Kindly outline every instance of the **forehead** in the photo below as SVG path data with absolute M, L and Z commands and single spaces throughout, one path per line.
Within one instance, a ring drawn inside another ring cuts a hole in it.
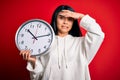
M 61 11 L 57 13 L 59 14 L 57 15 L 61 15 L 65 13 L 66 12 Z

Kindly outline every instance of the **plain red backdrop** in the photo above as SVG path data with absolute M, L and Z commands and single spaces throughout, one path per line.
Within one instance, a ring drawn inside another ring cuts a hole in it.
M 119 0 L 108 1 L 104 0 L 0 0 L 0 47 L 0 80 L 29 80 L 29 74 L 27 70 L 26 69 L 26 61 L 23 60 L 21 56 L 19 56 L 19 52 L 15 44 L 15 35 L 16 31 L 18 28 L 24 21 L 35 18 L 43 19 L 50 23 L 52 14 L 56 7 L 62 4 L 69 5 L 74 8 L 77 12 L 82 12 L 80 13 L 88 14 L 94 18 L 95 18 L 98 23 L 100 24 L 102 29 L 105 33 L 105 39 L 96 56 L 89 66 L 92 80 L 120 80 L 120 69 L 119 54 L 120 56 L 119 47 L 120 44 L 119 39 L 119 31 L 120 33 L 119 26 L 120 11 L 119 6 Z M 84 34 L 84 30 L 82 30 L 83 32 Z

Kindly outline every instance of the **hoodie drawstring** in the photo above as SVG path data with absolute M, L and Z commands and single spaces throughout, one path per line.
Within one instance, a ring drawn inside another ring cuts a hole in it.
M 67 58 L 66 53 L 67 55 L 66 46 L 66 37 L 64 40 L 64 56 L 65 60 L 64 58 L 66 69 L 68 67 L 67 64 Z
M 61 67 L 61 57 L 59 47 L 59 40 L 57 36 L 57 45 L 58 57 L 58 64 L 59 70 Z
M 58 36 L 57 38 L 57 42 L 58 46 L 57 44 L 58 56 L 58 66 L 60 70 L 61 66 L 62 62 L 61 63 L 62 59 L 62 56 L 63 56 L 63 60 L 65 63 L 66 69 L 68 67 L 67 64 L 67 59 L 66 52 L 67 54 L 66 47 L 66 38 L 64 38 L 64 41 L 63 46 L 64 44 L 63 49 L 64 47 L 63 52 L 61 50 L 60 52 L 60 41 Z M 61 52 L 64 54 L 62 55 Z

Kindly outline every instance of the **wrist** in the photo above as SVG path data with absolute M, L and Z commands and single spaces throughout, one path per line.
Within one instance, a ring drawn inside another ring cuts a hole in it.
M 36 58 L 31 58 L 28 60 L 32 65 L 33 69 L 35 68 Z
M 84 14 L 80 14 L 79 17 L 79 19 L 82 19 L 85 15 Z

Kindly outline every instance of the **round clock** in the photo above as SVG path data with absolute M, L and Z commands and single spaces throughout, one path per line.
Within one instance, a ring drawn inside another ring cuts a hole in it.
M 37 19 L 31 19 L 33 20 L 29 20 L 23 23 L 18 29 L 15 36 L 15 41 L 16 45 L 19 50 L 28 50 L 32 51 L 29 53 L 34 56 L 36 56 L 44 53 L 50 48 L 54 41 L 54 37 L 55 35 L 53 30 L 50 24 L 43 20 Z

